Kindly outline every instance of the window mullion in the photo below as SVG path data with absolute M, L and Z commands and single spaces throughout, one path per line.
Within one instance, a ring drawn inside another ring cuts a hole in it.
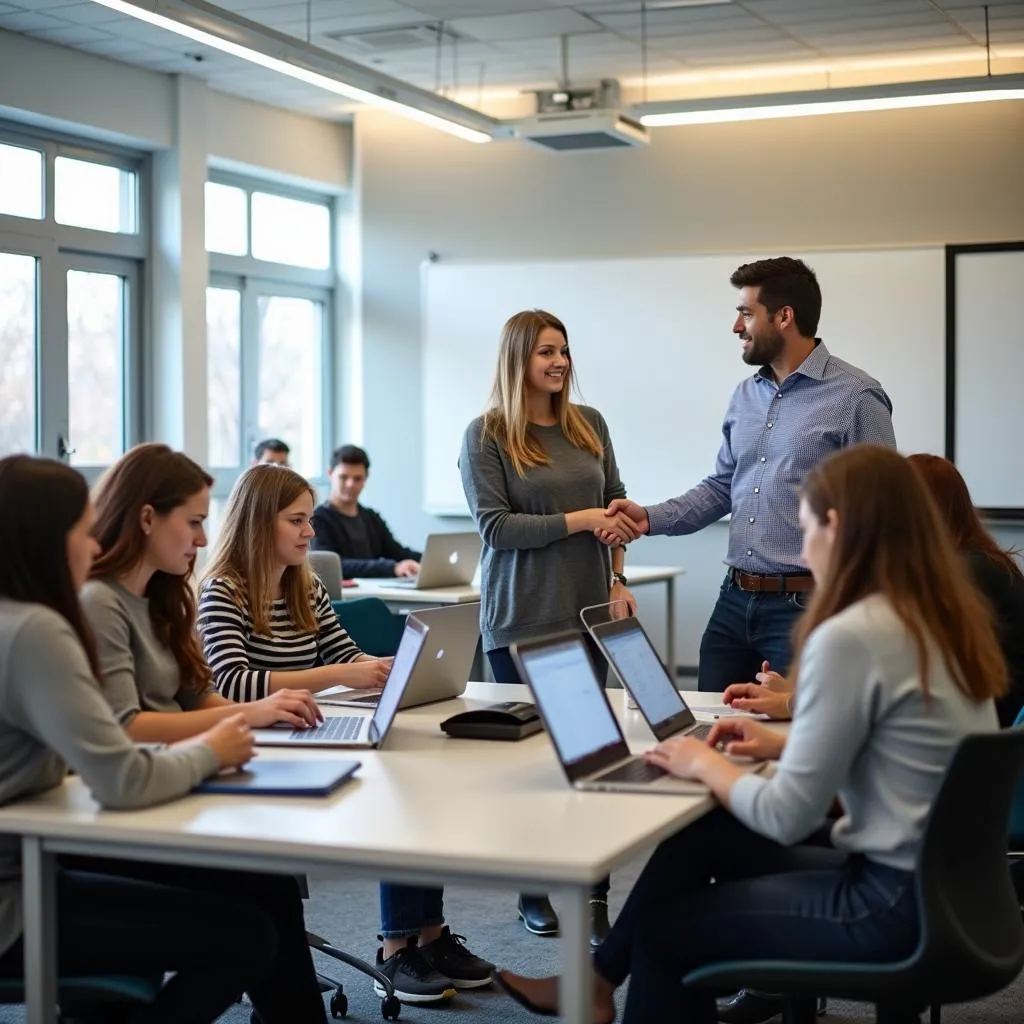
M 240 342 L 242 431 L 241 436 L 241 465 L 247 465 L 258 438 L 259 422 L 259 342 L 259 315 L 257 306 L 258 290 L 252 287 L 248 279 L 243 279 L 241 286 L 241 338 Z

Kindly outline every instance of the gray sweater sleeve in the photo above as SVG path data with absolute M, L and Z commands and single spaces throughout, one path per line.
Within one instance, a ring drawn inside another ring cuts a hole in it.
M 127 612 L 110 587 L 98 583 L 86 584 L 81 594 L 81 604 L 94 633 L 102 678 L 100 682 L 104 693 L 118 721 L 126 727 L 142 709 L 135 678 L 135 662 L 131 644 L 131 628 Z
M 820 826 L 872 728 L 872 695 L 878 682 L 873 676 L 871 655 L 862 638 L 836 623 L 825 622 L 809 637 L 801 660 L 798 707 L 777 771 L 769 778 L 748 773 L 734 784 L 729 797 L 731 812 L 747 827 L 786 846 L 800 841 Z
M 626 498 L 626 489 L 621 479 L 607 423 L 601 414 L 594 410 L 595 420 L 593 424 L 598 433 L 599 438 L 603 447 L 603 465 L 605 480 L 604 501 L 607 506 L 612 500 Z
M 135 747 L 119 725 L 91 672 L 85 653 L 69 624 L 54 612 L 41 608 L 26 619 L 14 637 L 9 660 L 9 679 L 25 681 L 8 689 L 4 714 L 7 720 L 59 755 L 82 778 L 102 807 L 117 809 L 133 809 L 149 806 L 184 795 L 205 778 L 217 772 L 218 762 L 212 749 L 200 741 L 156 751 Z
M 497 444 L 492 438 L 481 444 L 482 418 L 471 423 L 465 432 L 459 463 L 466 498 L 484 543 L 494 549 L 516 549 L 541 548 L 569 536 L 564 513 L 546 514 L 516 513 L 512 511 L 506 480 L 506 467 Z M 515 472 L 509 464 L 507 472 Z

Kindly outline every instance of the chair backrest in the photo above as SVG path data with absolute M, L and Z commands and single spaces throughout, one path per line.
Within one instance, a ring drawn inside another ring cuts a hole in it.
M 309 551 L 307 557 L 310 568 L 323 582 L 332 601 L 342 599 L 342 564 L 340 556 L 334 551 Z
M 919 966 L 944 990 L 943 1002 L 965 1001 L 986 995 L 1009 984 L 1024 965 L 1024 928 L 1006 857 L 1007 824 L 1011 805 L 1024 764 L 1024 730 L 1009 729 L 1001 732 L 968 736 L 958 747 L 927 820 L 918 868 L 917 889 L 922 925 Z
M 1010 819 L 1009 834 L 1010 848 L 1016 850 L 1024 850 L 1024 776 L 1018 782 L 1012 801 Z M 1018 714 L 1013 724 L 1014 730 L 1024 725 L 1024 707 Z
M 404 616 L 393 615 L 383 600 L 374 596 L 352 600 L 333 601 L 332 606 L 341 624 L 364 653 L 378 657 L 388 657 L 394 655 L 398 648 L 404 623 Z

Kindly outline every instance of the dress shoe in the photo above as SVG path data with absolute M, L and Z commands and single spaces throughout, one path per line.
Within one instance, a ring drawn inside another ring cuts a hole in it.
M 526 929 L 533 934 L 541 936 L 557 936 L 559 932 L 559 923 L 558 918 L 546 894 L 521 894 L 517 906 L 517 917 L 522 920 Z
M 608 914 L 608 903 L 606 899 L 591 898 L 590 903 L 591 931 L 590 938 L 590 948 L 595 951 L 603 942 L 610 930 L 610 926 Z
M 747 989 L 740 989 L 737 993 L 725 999 L 717 1000 L 717 1019 L 726 1024 L 762 1024 L 782 1015 L 785 1005 L 784 996 Z

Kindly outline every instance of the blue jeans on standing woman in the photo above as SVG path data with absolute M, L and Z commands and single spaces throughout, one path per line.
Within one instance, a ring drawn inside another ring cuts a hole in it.
M 791 593 L 745 592 L 727 575 L 701 641 L 698 670 L 698 690 L 708 692 L 722 692 L 732 683 L 753 682 L 764 661 L 769 661 L 772 670 L 784 675 L 788 671 L 792 657 L 791 638 L 794 626 L 806 607 L 811 595 L 809 591 Z
M 753 832 L 723 809 L 717 809 L 661 844 L 646 865 L 594 961 L 597 973 L 617 986 L 630 977 L 623 1024 L 671 1020 L 680 1024 L 711 1024 L 717 1017 L 713 993 L 683 988 L 683 975 L 701 966 L 730 960 L 765 959 L 864 962 L 896 961 L 912 953 L 919 939 L 919 926 L 913 874 L 831 848 L 799 845 L 788 848 Z

